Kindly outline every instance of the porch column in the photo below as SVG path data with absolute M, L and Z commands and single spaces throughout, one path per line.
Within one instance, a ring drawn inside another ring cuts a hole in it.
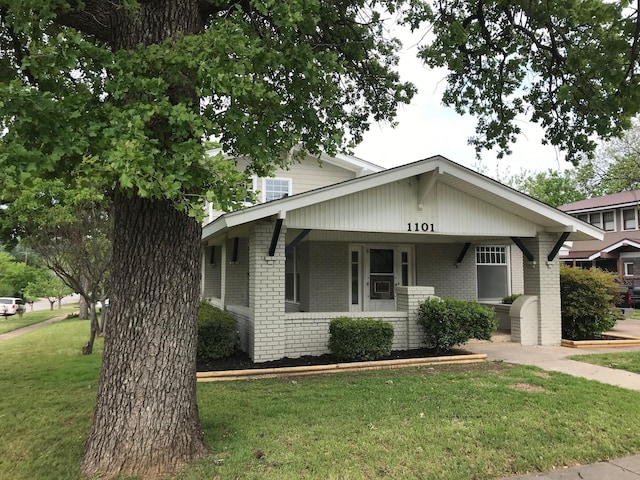
M 429 298 L 435 297 L 434 291 L 434 287 L 428 286 L 396 286 L 397 310 L 407 313 L 406 330 L 406 339 L 402 339 L 407 343 L 402 345 L 402 349 L 416 349 L 424 346 L 424 331 L 422 326 L 417 323 L 419 304 Z M 395 339 L 399 343 L 401 339 Z
M 538 296 L 538 345 L 559 345 L 561 341 L 561 312 L 560 289 L 559 261 L 558 256 L 552 261 L 546 260 L 558 239 L 560 235 L 541 232 L 539 232 L 536 238 L 522 240 L 534 257 L 534 263 L 524 259 L 524 294 Z
M 277 244 L 273 256 L 269 256 L 269 249 L 272 241 L 275 223 L 255 223 L 249 239 L 249 307 L 253 315 L 253 341 L 249 352 L 254 362 L 261 362 L 283 358 L 285 354 L 285 262 L 285 243 L 286 227 L 282 226 Z

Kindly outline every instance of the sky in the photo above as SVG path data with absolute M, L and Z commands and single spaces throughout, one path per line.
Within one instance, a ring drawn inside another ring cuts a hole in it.
M 409 35 L 406 31 L 394 29 L 393 33 L 403 40 L 404 48 L 400 55 L 399 71 L 403 80 L 412 82 L 419 88 L 410 105 L 401 105 L 397 117 L 398 124 L 394 129 L 390 125 L 372 124 L 362 143 L 355 148 L 354 154 L 367 161 L 388 168 L 408 163 L 435 155 L 440 155 L 477 171 L 479 165 L 475 155 L 475 149 L 468 145 L 468 138 L 474 135 L 476 120 L 470 116 L 460 116 L 453 109 L 442 105 L 441 99 L 446 83 L 446 69 L 433 70 L 426 67 L 416 58 L 418 37 Z M 571 168 L 570 164 L 564 160 L 561 152 L 549 145 L 542 145 L 542 129 L 534 124 L 524 121 L 520 125 L 523 131 L 513 148 L 512 155 L 499 160 L 494 152 L 483 152 L 481 163 L 484 174 L 497 178 L 513 175 L 526 171 L 533 172 Z

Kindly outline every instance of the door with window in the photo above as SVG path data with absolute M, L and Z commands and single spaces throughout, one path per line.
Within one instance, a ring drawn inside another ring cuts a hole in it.
M 350 311 L 396 311 L 396 287 L 400 285 L 414 285 L 412 262 L 413 258 L 413 246 L 392 246 L 364 245 L 351 247 L 350 256 L 351 263 L 350 273 L 351 277 L 350 288 Z

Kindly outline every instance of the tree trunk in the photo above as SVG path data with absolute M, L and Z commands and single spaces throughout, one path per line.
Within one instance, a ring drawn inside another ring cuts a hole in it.
M 153 201 L 116 193 L 114 201 L 114 217 L 112 286 L 101 376 L 91 434 L 87 441 L 82 471 L 86 477 L 109 478 L 118 475 L 140 475 L 144 478 L 155 478 L 174 474 L 186 464 L 206 452 L 198 417 L 195 370 L 199 287 L 199 249 L 201 228 L 195 220 L 177 211 L 168 201 Z
M 89 303 L 84 295 L 80 295 L 79 306 L 79 320 L 85 320 L 89 319 Z M 82 289 L 81 293 L 87 294 L 89 291 L 89 283 L 86 276 L 84 274 L 81 279 L 82 285 L 81 283 Z

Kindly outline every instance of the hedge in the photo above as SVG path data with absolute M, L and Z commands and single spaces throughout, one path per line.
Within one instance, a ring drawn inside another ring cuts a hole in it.
M 211 361 L 229 356 L 234 352 L 236 347 L 237 327 L 235 317 L 229 313 L 221 310 L 204 301 L 199 304 L 197 355 L 198 361 Z
M 328 347 L 332 353 L 340 360 L 349 361 L 355 361 L 376 360 L 389 355 L 391 351 L 394 333 L 393 325 L 378 319 L 365 318 L 359 319 L 354 319 L 346 317 L 337 317 L 330 322 L 330 336 Z
M 618 315 L 615 305 L 615 301 L 618 294 L 618 286 L 615 279 L 615 275 L 596 268 L 588 269 L 575 268 L 561 265 L 560 272 L 561 307 L 562 325 L 562 337 L 571 340 L 580 340 L 596 338 L 600 335 L 614 326 Z
M 489 307 L 483 306 L 475 302 L 446 298 L 447 299 L 430 298 L 419 304 L 418 317 L 418 323 L 424 327 L 425 337 L 425 342 L 428 348 L 432 348 L 439 352 L 445 352 L 457 345 L 463 344 L 472 338 L 490 340 L 492 333 L 497 327 L 494 310 Z

